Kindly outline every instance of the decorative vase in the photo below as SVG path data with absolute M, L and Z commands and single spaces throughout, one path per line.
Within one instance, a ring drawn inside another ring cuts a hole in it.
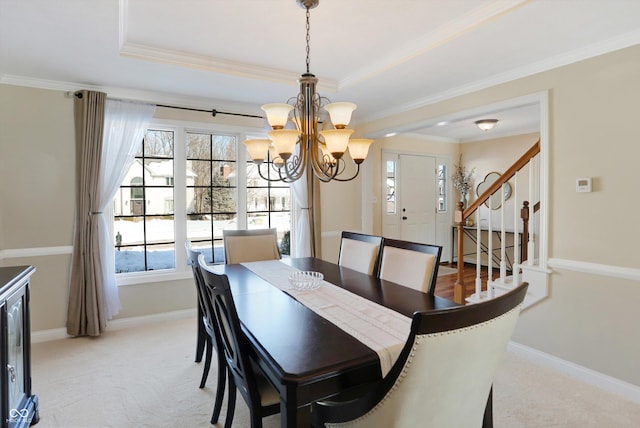
M 467 194 L 465 193 L 461 193 L 461 197 L 460 202 L 462 202 L 462 208 L 465 209 L 466 209 L 467 205 Z

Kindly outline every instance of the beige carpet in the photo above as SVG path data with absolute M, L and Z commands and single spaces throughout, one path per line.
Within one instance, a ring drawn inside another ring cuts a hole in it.
M 215 370 L 213 366 L 206 389 L 198 389 L 203 364 L 194 363 L 195 339 L 195 318 L 107 332 L 97 339 L 79 338 L 33 344 L 33 391 L 39 397 L 41 422 L 36 427 L 86 428 L 93 427 L 208 427 L 214 398 Z M 640 404 L 636 404 L 533 364 L 507 352 L 495 383 L 494 419 L 496 428 L 541 427 L 591 427 L 620 428 L 640 426 Z M 248 410 L 239 395 L 233 427 L 248 427 Z M 279 427 L 279 415 L 264 419 L 265 428 Z M 217 426 L 223 426 L 226 400 L 221 420 Z

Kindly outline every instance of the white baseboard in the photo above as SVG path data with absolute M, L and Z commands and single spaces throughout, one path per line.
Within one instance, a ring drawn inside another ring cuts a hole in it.
M 519 356 L 532 362 L 551 369 L 607 391 L 621 396 L 636 403 L 640 403 L 640 386 L 635 385 L 590 369 L 515 342 L 509 342 L 508 346 L 508 350 Z
M 108 322 L 107 327 L 107 331 L 112 331 L 158 322 L 196 317 L 196 309 L 182 310 L 162 313 L 135 317 L 131 317 L 113 320 Z M 66 328 L 33 331 L 31 334 L 31 343 L 39 343 L 71 337 L 67 333 Z

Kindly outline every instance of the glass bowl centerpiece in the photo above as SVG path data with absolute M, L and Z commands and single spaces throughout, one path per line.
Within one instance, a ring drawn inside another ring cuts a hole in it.
M 321 286 L 323 279 L 323 274 L 319 272 L 311 271 L 294 271 L 289 274 L 289 281 L 293 288 L 297 290 L 313 290 L 317 289 Z

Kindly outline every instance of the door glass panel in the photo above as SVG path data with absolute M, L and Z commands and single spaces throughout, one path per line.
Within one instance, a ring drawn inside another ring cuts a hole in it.
M 438 202 L 438 212 L 447 212 L 447 170 L 445 164 L 439 164 L 437 168 L 438 174 L 438 190 L 437 188 L 438 196 L 437 194 Z
M 396 173 L 396 161 L 387 161 L 386 164 L 386 214 L 396 214 L 396 179 L 397 181 Z

